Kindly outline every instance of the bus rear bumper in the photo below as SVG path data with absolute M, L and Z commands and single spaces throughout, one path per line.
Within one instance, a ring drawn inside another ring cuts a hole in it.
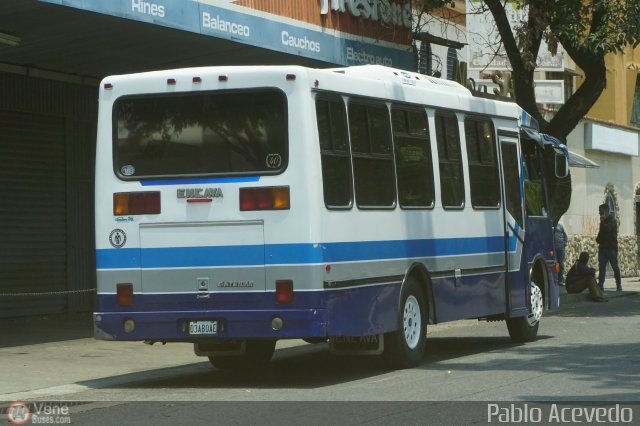
M 325 309 L 306 309 L 302 310 L 272 311 L 191 311 L 156 312 L 94 312 L 94 338 L 101 340 L 138 341 L 144 340 L 159 341 L 194 342 L 213 338 L 228 339 L 277 339 L 323 337 L 327 335 L 327 324 Z M 197 321 L 209 324 L 215 323 L 215 333 L 201 334 L 190 334 L 190 324 Z M 275 327 L 281 324 L 281 328 Z

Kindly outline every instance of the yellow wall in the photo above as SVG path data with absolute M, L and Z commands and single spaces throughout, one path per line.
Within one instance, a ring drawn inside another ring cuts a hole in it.
M 612 54 L 606 55 L 605 62 L 607 69 L 607 82 L 606 87 L 598 100 L 588 113 L 587 117 L 610 122 L 620 125 L 628 126 L 630 122 L 632 103 L 636 87 L 636 78 L 640 69 L 640 46 L 634 50 L 630 47 L 626 48 L 624 53 Z M 576 86 L 580 85 L 583 79 L 577 76 Z

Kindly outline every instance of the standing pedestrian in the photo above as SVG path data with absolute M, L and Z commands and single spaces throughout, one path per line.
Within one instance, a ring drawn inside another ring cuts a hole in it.
M 558 222 L 554 230 L 554 246 L 558 264 L 559 264 L 558 281 L 558 285 L 564 285 L 564 272 L 565 274 L 564 262 L 566 255 L 566 245 L 568 241 L 568 237 L 564 227 L 562 223 Z
M 598 245 L 598 253 L 599 269 L 598 284 L 600 289 L 604 290 L 604 285 L 607 263 L 610 263 L 614 273 L 617 291 L 622 291 L 620 271 L 618 264 L 618 260 L 617 223 L 615 218 L 610 212 L 609 206 L 606 204 L 599 205 L 600 222 L 599 231 L 596 238 Z

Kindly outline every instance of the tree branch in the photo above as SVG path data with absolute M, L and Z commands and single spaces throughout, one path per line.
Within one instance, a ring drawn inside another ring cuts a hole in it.
M 516 96 L 516 100 L 519 105 L 542 124 L 544 120 L 537 107 L 534 89 L 534 85 L 533 74 L 535 66 L 531 67 L 526 67 L 516 41 L 502 2 L 499 0 L 484 0 L 492 14 L 497 27 L 503 44 L 512 68 L 512 79 Z M 532 44 L 537 46 L 534 53 L 537 58 L 537 52 L 540 44 L 540 40 Z
M 585 73 L 585 79 L 583 83 L 570 98 L 566 100 L 564 104 L 550 122 L 546 132 L 552 134 L 557 137 L 564 138 L 568 135 L 583 116 L 585 116 L 598 99 L 605 87 L 606 83 L 606 68 L 603 54 L 600 55 L 573 45 L 568 39 L 561 38 L 560 40 L 565 50 L 573 60 Z

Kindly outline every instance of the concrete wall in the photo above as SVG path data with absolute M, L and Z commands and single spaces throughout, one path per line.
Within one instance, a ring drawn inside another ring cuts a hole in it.
M 590 254 L 590 258 L 589 265 L 598 271 L 598 253 L 597 244 L 593 235 L 571 235 L 567 247 L 567 253 L 565 261 L 565 274 L 574 263 L 578 257 L 580 252 L 585 251 Z M 618 261 L 622 277 L 629 277 L 638 276 L 639 265 L 638 262 L 638 245 L 635 237 L 627 235 L 621 235 L 618 240 L 619 246 Z M 609 269 L 608 275 L 613 275 Z
M 638 276 L 638 246 L 636 242 L 636 212 L 634 199 L 636 190 L 640 185 L 640 157 L 631 156 L 601 151 L 585 149 L 585 120 L 574 129 L 567 139 L 568 146 L 571 151 L 584 156 L 598 163 L 601 167 L 595 169 L 571 168 L 573 192 L 570 207 L 563 217 L 562 221 L 570 238 L 566 263 L 567 269 L 573 263 L 581 250 L 590 252 L 592 256 L 591 265 L 597 269 L 597 245 L 594 240 L 599 228 L 598 206 L 606 201 L 606 192 L 610 191 L 617 201 L 619 226 L 619 260 L 624 276 Z

